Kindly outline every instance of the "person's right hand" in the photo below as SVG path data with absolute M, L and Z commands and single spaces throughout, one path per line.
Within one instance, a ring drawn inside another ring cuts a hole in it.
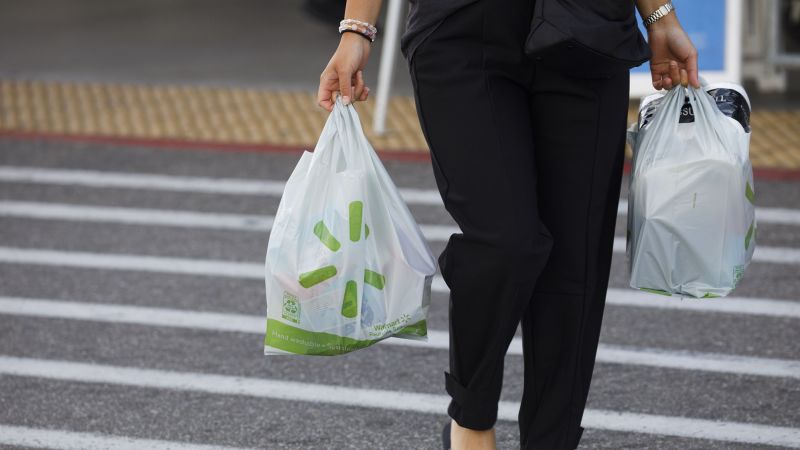
M 317 99 L 318 105 L 330 112 L 333 108 L 334 100 L 333 94 L 339 90 L 344 104 L 348 104 L 352 101 L 361 101 L 366 100 L 370 89 L 364 85 L 363 70 L 367 63 L 372 44 L 362 37 L 350 32 L 341 33 L 340 44 L 320 76 L 320 82 Z

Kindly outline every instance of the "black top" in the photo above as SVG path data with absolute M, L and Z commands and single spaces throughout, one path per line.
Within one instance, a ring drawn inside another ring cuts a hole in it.
M 452 12 L 463 6 L 479 0 L 409 0 L 410 4 L 409 12 L 407 18 L 406 29 L 400 40 L 401 51 L 405 58 L 410 61 L 416 48 L 425 38 L 430 33 L 435 29 L 437 24 L 445 18 Z
M 638 61 L 637 65 L 650 57 L 649 50 L 636 25 L 633 0 L 538 0 L 555 2 L 564 11 L 575 11 L 584 13 L 575 16 L 580 23 L 570 25 L 573 34 L 590 36 L 592 41 L 589 45 L 600 52 L 627 59 Z M 436 28 L 437 24 L 454 11 L 477 0 L 409 0 L 410 8 L 407 18 L 406 29 L 400 40 L 401 50 L 406 59 L 410 61 L 418 45 Z

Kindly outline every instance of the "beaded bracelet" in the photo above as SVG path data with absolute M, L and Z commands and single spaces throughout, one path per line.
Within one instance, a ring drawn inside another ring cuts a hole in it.
M 369 23 L 353 19 L 345 19 L 340 22 L 339 29 L 340 34 L 346 31 L 353 31 L 357 32 L 373 42 L 375 40 L 377 33 L 376 27 Z
M 340 21 L 340 26 L 347 25 L 351 25 L 353 24 L 365 27 L 373 33 L 377 33 L 377 31 L 376 27 L 369 23 L 355 19 L 342 19 L 344 20 Z

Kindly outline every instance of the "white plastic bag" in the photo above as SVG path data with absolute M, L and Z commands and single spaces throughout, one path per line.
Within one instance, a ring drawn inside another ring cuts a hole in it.
M 265 273 L 267 315 L 265 354 L 337 355 L 365 347 L 391 336 L 427 340 L 426 322 L 432 278 L 436 270 L 436 261 L 423 235 L 377 155 L 363 133 L 357 113 L 352 105 L 345 106 L 337 99 L 313 153 L 305 151 L 288 180 L 275 217 L 266 252 Z
M 747 122 L 723 115 L 709 92 L 716 93 L 721 87 L 704 84 L 700 89 L 677 86 L 662 97 L 658 95 L 643 99 L 638 123 L 631 127 L 628 137 L 634 152 L 629 194 L 627 250 L 631 287 L 668 295 L 677 294 L 698 297 L 715 297 L 728 295 L 740 280 L 751 260 L 755 246 L 756 227 L 752 168 L 749 159 L 749 101 L 741 86 L 729 84 L 724 85 L 735 96 L 737 92 L 747 101 Z

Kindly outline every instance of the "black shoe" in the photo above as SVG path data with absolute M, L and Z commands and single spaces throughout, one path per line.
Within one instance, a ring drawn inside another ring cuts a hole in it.
M 451 423 L 449 420 L 444 426 L 442 432 L 442 441 L 444 450 L 451 450 L 451 441 L 450 437 L 451 431 Z

